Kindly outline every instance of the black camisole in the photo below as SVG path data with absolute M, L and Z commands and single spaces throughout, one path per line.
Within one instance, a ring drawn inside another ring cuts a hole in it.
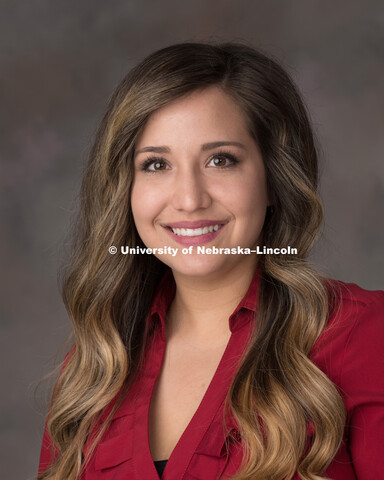
M 154 461 L 154 464 L 158 473 L 159 477 L 161 478 L 162 475 L 168 460 L 162 460 L 158 461 Z

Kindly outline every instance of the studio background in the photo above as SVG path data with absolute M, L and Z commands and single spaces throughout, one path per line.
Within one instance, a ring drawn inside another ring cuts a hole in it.
M 383 220 L 384 192 L 384 94 L 384 4 L 380 1 L 279 1 L 213 0 L 175 1 L 71 0 L 20 2 L 0 0 L 0 169 L 1 323 L 0 475 L 5 480 L 33 479 L 36 475 L 43 425 L 46 385 L 34 393 L 38 381 L 64 354 L 63 342 L 69 331 L 69 322 L 58 292 L 56 274 L 62 255 L 62 240 L 68 228 L 92 136 L 113 89 L 129 69 L 145 56 L 158 48 L 181 41 L 245 41 L 279 58 L 299 86 L 308 105 L 322 150 L 321 167 L 321 190 L 325 208 L 324 231 L 312 258 L 330 276 L 371 289 L 384 289 Z

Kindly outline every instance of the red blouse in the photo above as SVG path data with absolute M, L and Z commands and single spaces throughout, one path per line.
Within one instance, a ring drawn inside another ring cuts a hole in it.
M 332 281 L 331 285 L 334 291 L 341 289 L 342 305 L 337 315 L 331 317 L 326 328 L 317 340 L 309 357 L 338 387 L 347 408 L 347 422 L 342 445 L 326 472 L 326 476 L 334 480 L 377 480 L 384 477 L 384 291 L 366 291 L 354 284 Z M 242 456 L 241 443 L 231 441 L 228 452 L 225 443 L 227 435 L 222 424 L 223 403 L 249 335 L 257 307 L 258 273 L 256 273 L 245 296 L 229 318 L 229 324 L 232 334 L 216 372 L 196 412 L 173 450 L 162 476 L 162 480 L 213 480 L 219 478 L 228 478 L 238 470 Z M 163 361 L 166 343 L 164 323 L 165 315 L 175 295 L 175 283 L 170 269 L 161 280 L 148 320 L 159 325 L 154 330 L 152 346 L 148 348 L 143 367 L 115 415 L 106 433 L 94 452 L 81 480 L 158 480 L 158 475 L 151 457 L 148 434 L 148 423 L 150 402 Z M 51 462 L 51 451 L 49 437 L 45 431 L 42 448 L 39 471 L 44 471 Z M 239 438 L 234 418 L 229 418 L 226 425 Z M 297 473 L 292 480 L 300 480 Z

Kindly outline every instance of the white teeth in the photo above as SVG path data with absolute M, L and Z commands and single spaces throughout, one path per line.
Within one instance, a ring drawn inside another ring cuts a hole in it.
M 203 235 L 217 231 L 221 228 L 221 225 L 217 224 L 217 225 L 206 226 L 206 227 L 194 229 L 176 228 L 171 228 L 173 233 L 180 236 L 196 236 Z

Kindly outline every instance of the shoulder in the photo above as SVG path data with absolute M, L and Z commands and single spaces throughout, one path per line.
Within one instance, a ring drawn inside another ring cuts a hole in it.
M 384 291 L 378 290 L 366 290 L 355 284 L 342 282 L 337 280 L 330 280 L 328 283 L 329 287 L 331 311 L 328 326 L 329 329 L 335 328 L 339 325 L 341 329 L 346 329 L 348 333 L 348 340 L 347 349 L 349 344 L 353 345 L 354 337 L 359 336 L 355 339 L 362 347 L 364 341 L 368 341 L 376 344 L 375 340 L 384 336 Z
M 357 308 L 380 308 L 384 310 L 384 291 L 380 290 L 367 290 L 353 283 L 346 283 L 339 280 L 331 279 L 326 279 L 326 284 L 331 298 L 341 300 L 344 306 L 353 306 Z
M 383 363 L 382 347 L 384 343 L 384 291 L 378 290 L 366 290 L 355 284 L 332 279 L 327 279 L 326 283 L 328 288 L 331 308 L 328 323 L 314 345 L 311 356 L 314 362 L 337 384 L 343 383 L 343 379 L 348 381 L 365 370 L 368 366 L 373 364 L 379 368 Z
M 324 332 L 325 343 L 321 341 L 323 350 L 328 351 L 323 365 L 329 369 L 327 374 L 337 386 L 343 398 L 346 407 L 348 422 L 353 427 L 351 433 L 355 442 L 358 437 L 363 437 L 373 436 L 375 442 L 379 437 L 378 430 L 382 429 L 384 405 L 384 357 L 383 353 L 384 337 L 384 292 L 379 290 L 372 291 L 364 289 L 354 284 L 333 281 L 333 295 L 340 300 L 339 307 L 335 309 Z M 368 446 L 356 443 L 358 451 Z
M 330 329 L 341 324 L 352 330 L 357 327 L 370 324 L 376 324 L 377 328 L 384 326 L 384 291 L 380 290 L 366 290 L 353 283 L 347 283 L 337 280 L 327 278 L 326 283 L 329 294 L 330 304 L 330 312 L 328 324 L 325 330 Z

